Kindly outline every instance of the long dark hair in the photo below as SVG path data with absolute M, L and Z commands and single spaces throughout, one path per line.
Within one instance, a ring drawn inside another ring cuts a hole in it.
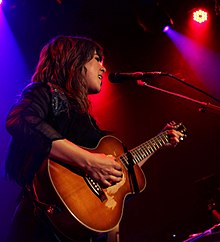
M 101 46 L 92 40 L 87 38 L 82 37 L 62 36 L 58 36 L 53 39 L 47 44 L 43 48 L 41 52 L 38 64 L 35 72 L 32 78 L 32 82 L 36 82 L 51 83 L 59 86 L 66 94 L 72 101 L 76 107 L 78 111 L 83 112 L 87 112 L 89 108 L 88 92 L 86 83 L 82 75 L 82 71 L 86 63 L 93 58 L 94 53 L 96 52 L 102 61 L 103 54 L 103 50 Z

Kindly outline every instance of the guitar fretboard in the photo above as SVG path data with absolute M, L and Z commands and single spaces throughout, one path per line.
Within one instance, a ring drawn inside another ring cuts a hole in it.
M 131 154 L 133 164 L 136 164 L 143 160 L 155 152 L 169 142 L 168 132 L 166 131 L 149 140 L 136 147 L 128 152 L 123 154 L 120 158 L 120 159 L 126 167 L 128 167 L 131 161 L 130 161 L 129 157 Z

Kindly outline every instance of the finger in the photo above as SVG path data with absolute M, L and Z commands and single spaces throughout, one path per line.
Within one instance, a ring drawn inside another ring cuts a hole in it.
M 174 137 L 174 143 L 178 144 L 179 143 L 179 139 L 176 137 Z
M 174 128 L 174 127 L 176 124 L 176 122 L 174 121 L 170 121 L 172 122 L 167 123 L 168 128 Z
M 172 126 L 176 124 L 176 122 L 174 121 L 172 121 L 168 124 L 172 125 Z
M 120 171 L 116 170 L 114 170 L 111 175 L 113 175 L 113 176 L 121 178 L 123 175 L 124 174 Z
M 122 177 L 110 176 L 109 179 L 106 180 L 111 183 L 111 184 L 119 182 L 122 180 Z
M 165 127 L 165 129 L 168 129 L 169 130 L 173 128 L 173 125 L 171 123 L 167 123 Z
M 108 187 L 112 185 L 111 182 L 110 182 L 107 180 L 103 180 L 102 183 L 103 188 L 104 187 Z
M 122 169 L 121 165 L 117 162 L 116 161 L 114 168 L 116 170 L 120 172 L 122 171 Z
M 105 156 L 110 157 L 114 158 L 114 156 L 110 154 L 109 154 Z
M 114 160 L 115 163 L 114 166 L 115 169 L 120 170 L 122 169 L 120 165 L 117 161 L 116 157 L 110 154 L 105 156 L 113 159 L 111 160 Z

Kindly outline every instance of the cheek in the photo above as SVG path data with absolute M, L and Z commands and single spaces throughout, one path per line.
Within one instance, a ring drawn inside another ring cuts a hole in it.
M 94 67 L 90 67 L 92 68 L 87 69 L 86 77 L 89 79 L 91 79 L 95 78 L 97 74 L 96 73 L 96 69 Z
M 87 83 L 90 83 L 92 79 L 92 75 L 88 70 L 85 76 L 85 80 L 86 78 Z

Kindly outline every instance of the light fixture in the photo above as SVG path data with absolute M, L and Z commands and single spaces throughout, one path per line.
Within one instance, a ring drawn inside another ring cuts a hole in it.
M 139 9 L 137 13 L 137 18 L 139 26 L 146 32 L 164 32 L 168 31 L 169 28 L 173 27 L 173 21 L 166 11 L 158 4 L 154 5 L 146 4 L 139 5 Z
M 208 20 L 208 15 L 207 11 L 201 10 L 203 9 L 197 9 L 199 10 L 195 10 L 193 13 L 193 20 L 199 23 L 203 23 Z

